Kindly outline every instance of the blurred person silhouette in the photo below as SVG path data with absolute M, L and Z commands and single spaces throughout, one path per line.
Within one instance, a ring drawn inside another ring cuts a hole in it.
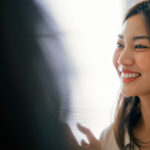
M 58 31 L 55 23 L 52 17 L 49 18 L 49 25 L 47 24 L 39 7 L 33 0 L 1 0 L 0 3 L 0 45 L 1 49 L 0 60 L 0 98 L 1 102 L 0 106 L 1 116 L 1 126 L 0 132 L 1 138 L 1 148 L 7 149 L 30 150 L 70 150 L 79 148 L 77 142 L 67 124 L 66 123 L 69 110 L 69 82 L 66 75 L 67 69 L 69 68 L 66 62 L 66 57 L 62 45 L 58 36 Z M 47 42 L 49 43 L 49 48 L 41 44 L 43 34 L 48 34 Z M 67 106 L 63 108 L 64 104 Z

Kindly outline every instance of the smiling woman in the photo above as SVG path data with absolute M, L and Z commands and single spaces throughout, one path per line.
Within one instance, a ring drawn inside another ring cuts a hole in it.
M 124 25 L 123 29 L 122 34 L 119 38 L 117 44 L 117 48 L 114 57 L 114 62 L 115 66 L 118 70 L 119 67 L 120 76 L 121 74 L 122 86 L 122 94 L 126 96 L 134 96 L 138 95 L 139 97 L 143 92 L 143 94 L 148 91 L 144 88 L 150 89 L 150 82 L 148 85 L 150 73 L 149 67 L 150 65 L 149 57 L 150 59 L 150 46 L 149 37 L 146 29 L 146 25 L 143 19 L 145 19 L 140 15 L 136 15 L 131 18 L 129 18 L 127 22 Z M 136 81 L 137 82 L 132 82 L 132 81 Z M 149 85 L 148 87 L 146 86 Z
M 149 67 L 150 65 L 150 18 L 149 13 L 150 15 L 150 1 L 142 1 L 131 8 L 127 14 L 125 18 L 124 25 L 121 34 L 118 39 L 117 46 L 114 56 L 114 64 L 121 79 L 121 88 L 120 99 L 118 107 L 118 111 L 114 125 L 115 136 L 118 144 L 120 148 L 124 148 L 129 143 L 129 149 L 135 149 L 136 146 L 142 149 L 146 148 L 149 149 L 150 147 L 149 138 L 150 140 L 149 118 L 150 114 L 149 109 L 150 105 L 149 101 L 150 97 L 150 79 L 149 81 L 150 71 Z M 126 137 L 127 133 L 129 137 L 129 141 L 126 143 Z
M 101 134 L 99 149 L 106 150 L 150 150 L 150 126 L 149 128 L 150 120 L 150 74 L 150 0 L 143 0 L 132 7 L 128 12 L 124 20 L 122 30 L 118 37 L 117 47 L 115 51 L 113 59 L 114 65 L 118 73 L 120 80 L 121 85 L 119 101 L 115 119 L 113 123 L 110 127 L 103 131 L 102 136 Z M 83 141 L 82 145 L 87 147 L 92 148 L 94 144 L 98 146 L 99 143 L 88 129 L 83 127 L 79 125 L 78 128 L 85 134 L 86 134 L 89 140 L 89 145 Z

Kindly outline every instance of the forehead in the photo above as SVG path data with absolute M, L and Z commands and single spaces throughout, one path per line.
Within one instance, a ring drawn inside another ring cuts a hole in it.
M 123 36 L 136 36 L 143 35 L 147 35 L 147 31 L 145 22 L 144 17 L 140 14 L 136 15 L 135 15 L 131 17 L 124 23 L 121 33 Z

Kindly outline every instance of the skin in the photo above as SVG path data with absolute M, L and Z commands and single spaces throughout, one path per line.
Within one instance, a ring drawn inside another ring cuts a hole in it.
M 131 17 L 126 21 L 123 27 L 122 31 L 120 35 L 117 43 L 117 47 L 115 52 L 113 61 L 116 69 L 121 80 L 121 93 L 125 96 L 139 96 L 139 97 L 141 101 L 141 106 L 142 118 L 139 122 L 134 131 L 135 136 L 142 141 L 146 142 L 150 141 L 150 130 L 149 126 L 150 122 L 150 39 L 148 38 L 142 38 L 140 39 L 135 37 L 141 36 L 148 37 L 148 35 L 144 19 L 142 15 L 138 14 Z M 140 77 L 133 81 L 128 83 L 123 82 L 119 68 L 130 70 L 135 72 L 139 72 L 141 75 Z M 150 149 L 150 144 L 146 144 L 147 148 L 142 148 L 143 150 Z
M 139 96 L 141 100 L 142 99 L 149 99 L 150 97 L 150 79 L 149 81 L 150 73 L 150 40 L 146 38 L 137 39 L 139 38 L 136 38 L 140 36 L 148 37 L 148 36 L 144 22 L 144 18 L 140 15 L 135 15 L 127 20 L 124 25 L 121 33 L 119 37 L 117 47 L 114 56 L 114 64 L 117 71 L 121 80 L 121 91 L 123 95 L 128 96 Z M 141 76 L 137 79 L 136 80 L 129 83 L 126 83 L 122 81 L 121 75 L 119 72 L 119 67 L 123 69 L 131 70 L 132 71 L 141 73 Z
M 82 140 L 81 142 L 81 146 L 82 148 L 80 149 L 85 150 L 101 150 L 100 143 L 96 138 L 92 132 L 91 131 L 91 130 L 85 127 L 78 123 L 77 126 L 80 131 L 87 136 L 87 138 L 89 142 L 88 144 L 85 140 Z
M 122 95 L 127 96 L 139 96 L 139 97 L 141 101 L 141 109 L 142 117 L 138 124 L 137 125 L 134 130 L 135 137 L 142 141 L 146 142 L 150 141 L 150 130 L 149 126 L 150 122 L 150 38 L 148 35 L 147 30 L 143 16 L 140 14 L 130 17 L 124 24 L 122 30 L 118 38 L 117 45 L 117 47 L 114 54 L 113 61 L 115 67 L 121 80 L 120 79 L 121 85 L 121 91 Z M 91 131 L 87 128 L 78 124 L 78 129 L 87 136 L 88 140 L 89 140 L 89 144 L 84 141 L 81 142 L 83 149 L 92 150 L 100 150 L 100 147 L 99 142 L 94 136 Z M 121 73 L 119 68 L 129 70 L 140 73 L 140 77 L 139 77 L 135 80 L 131 82 L 125 82 L 122 80 Z M 145 147 L 144 147 L 139 150 L 146 150 L 150 149 L 150 144 L 146 144 Z

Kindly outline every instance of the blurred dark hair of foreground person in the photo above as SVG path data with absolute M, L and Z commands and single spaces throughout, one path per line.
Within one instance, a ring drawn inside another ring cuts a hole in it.
M 64 123 L 68 117 L 60 119 L 61 108 L 64 98 L 63 96 L 69 91 L 68 89 L 69 85 L 66 79 L 58 77 L 63 76 L 63 69 L 61 76 L 59 71 L 60 63 L 65 69 L 65 62 L 63 65 L 63 59 L 58 61 L 57 57 L 65 58 L 61 44 L 53 27 L 55 26 L 52 18 L 49 18 L 50 22 L 49 26 L 47 26 L 38 8 L 32 0 L 1 0 L 0 5 L 0 52 L 1 50 L 0 59 L 0 95 L 1 127 L 0 131 L 1 141 L 1 145 L 0 149 L 4 148 L 5 150 L 9 148 L 19 150 L 69 150 L 78 148 L 77 143 L 68 126 Z M 40 44 L 38 35 L 39 29 L 46 29 L 49 35 L 49 53 L 46 60 L 46 55 L 44 50 Z M 65 104 L 69 107 L 69 98 L 66 98 Z M 64 111 L 66 117 L 68 113 L 68 107 Z M 63 82 L 63 86 L 59 84 Z M 63 87 L 63 90 L 60 88 Z

